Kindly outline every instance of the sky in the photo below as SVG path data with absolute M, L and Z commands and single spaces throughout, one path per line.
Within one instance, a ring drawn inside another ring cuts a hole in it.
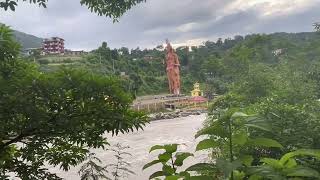
M 91 12 L 84 6 L 80 6 L 80 0 L 49 0 L 47 8 L 43 8 L 23 2 L 19 1 L 19 5 L 14 12 L 0 10 L 0 22 L 10 25 L 13 29 L 44 38 L 55 36 L 61 37 L 66 40 L 66 48 L 78 50 L 89 50 L 97 48 L 105 40 L 111 48 L 127 47 L 132 48 L 140 47 L 140 49 L 148 48 L 152 48 L 164 43 L 167 37 L 175 46 L 184 45 L 199 45 L 207 40 L 216 41 L 219 37 L 224 38 L 231 38 L 237 35 L 244 35 L 254 33 L 291 32 L 306 32 L 313 31 L 312 23 L 320 21 L 320 0 L 149 0 L 145 3 L 139 4 L 130 10 L 122 17 L 118 23 L 113 23 L 111 19 L 105 17 L 101 17 Z

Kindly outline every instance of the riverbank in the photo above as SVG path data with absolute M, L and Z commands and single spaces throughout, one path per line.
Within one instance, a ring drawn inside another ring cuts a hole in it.
M 167 119 L 171 119 L 183 117 L 186 117 L 194 115 L 200 115 L 204 113 L 207 113 L 207 110 L 205 109 L 186 109 L 182 110 L 178 109 L 173 111 L 163 112 L 153 113 L 148 115 L 150 119 L 150 121 L 153 121 Z

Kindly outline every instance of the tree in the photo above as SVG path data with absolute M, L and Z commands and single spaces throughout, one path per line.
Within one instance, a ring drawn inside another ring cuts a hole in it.
M 108 47 L 107 42 L 102 42 L 102 45 L 96 50 L 94 50 L 95 54 L 97 54 L 99 57 L 99 61 L 101 65 L 102 61 L 102 60 L 109 61 L 111 61 L 112 57 L 112 53 L 110 48 Z
M 108 172 L 106 168 L 101 166 L 102 161 L 98 158 L 94 156 L 96 155 L 93 153 L 89 153 L 89 154 L 87 157 L 87 162 L 84 163 L 81 167 L 78 173 L 81 177 L 81 180 L 95 180 L 104 179 L 111 180 L 111 178 L 107 177 L 105 174 L 109 173 Z
M 123 55 L 129 55 L 130 53 L 129 54 L 129 49 L 126 47 L 121 47 L 119 50 L 119 52 Z
M 315 30 L 318 32 L 320 31 L 320 23 L 314 23 L 313 25 Z
M 18 57 L 19 51 L 21 47 L 18 43 L 12 40 L 12 35 L 13 37 L 12 31 L 7 27 L 3 25 L 0 25 L 0 68 L 0 72 L 2 76 L 8 78 L 12 72 L 12 68 L 14 65 L 14 60 Z
M 103 16 L 109 17 L 116 21 L 128 10 L 139 3 L 147 1 L 145 0 L 105 0 L 101 1 L 97 0 L 80 0 L 80 4 L 83 5 L 87 6 L 90 11 L 93 12 L 97 13 L 98 15 Z M 0 9 L 2 9 L 6 11 L 10 9 L 11 11 L 15 11 L 15 10 L 18 5 L 19 1 L 17 0 L 7 0 L 5 1 L 1 1 L 0 4 Z M 36 4 L 45 8 L 48 0 L 22 0 L 24 1 L 28 1 L 33 4 Z
M 125 151 L 129 148 L 131 147 L 127 146 L 124 146 L 119 143 L 117 143 L 114 147 L 110 149 L 114 154 L 115 152 L 114 157 L 116 160 L 116 162 L 114 163 L 107 164 L 106 167 L 110 169 L 110 172 L 113 178 L 113 180 L 118 180 L 121 178 L 127 177 L 130 174 L 136 174 L 131 170 L 129 169 L 131 166 L 129 162 L 128 162 L 123 158 L 128 157 L 129 157 L 133 156 L 129 153 Z
M 90 148 L 104 147 L 108 142 L 102 135 L 106 132 L 116 134 L 141 129 L 147 121 L 144 115 L 130 109 L 131 99 L 117 79 L 106 77 L 80 70 L 62 69 L 52 73 L 40 73 L 34 65 L 18 59 L 19 48 L 12 38 L 10 30 L 2 25 L 0 29 L 0 52 L 5 52 L 0 55 L 0 140 L 0 178 L 5 178 L 8 173 L 14 173 L 22 179 L 60 179 L 43 168 L 45 162 L 55 166 L 60 166 L 63 170 L 67 170 L 83 161 Z
M 35 49 L 31 50 L 29 58 L 30 57 L 34 63 L 35 61 L 36 63 L 36 59 L 39 59 L 41 55 L 41 50 L 39 49 Z

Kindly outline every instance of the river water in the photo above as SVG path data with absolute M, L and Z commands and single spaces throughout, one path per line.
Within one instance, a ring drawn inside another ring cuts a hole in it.
M 110 144 L 115 144 L 120 142 L 122 145 L 131 147 L 126 151 L 133 155 L 125 160 L 131 163 L 130 169 L 134 171 L 136 175 L 130 175 L 122 179 L 133 180 L 147 180 L 148 178 L 153 172 L 161 170 L 160 166 L 154 166 L 149 169 L 142 171 L 142 167 L 147 163 L 153 160 L 159 152 L 148 153 L 151 146 L 158 144 L 171 144 L 173 143 L 184 144 L 179 147 L 179 151 L 194 152 L 196 144 L 199 140 L 194 139 L 195 132 L 200 129 L 207 115 L 203 114 L 202 115 L 185 117 L 173 119 L 154 121 L 146 126 L 143 131 L 139 131 L 127 134 L 124 134 L 114 137 L 110 135 L 106 135 Z M 50 167 L 50 171 L 59 174 L 57 175 L 68 180 L 80 180 L 78 173 L 79 167 L 71 168 L 68 172 L 64 172 L 59 169 L 59 167 Z M 114 159 L 111 152 L 99 149 L 94 151 L 104 164 L 108 164 L 114 161 Z M 202 153 L 195 153 L 195 157 L 187 158 L 185 166 L 187 166 L 197 162 L 206 160 L 207 155 Z

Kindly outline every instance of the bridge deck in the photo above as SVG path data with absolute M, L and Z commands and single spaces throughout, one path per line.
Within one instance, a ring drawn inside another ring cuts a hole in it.
M 133 103 L 132 108 L 137 110 L 141 110 L 151 112 L 158 111 L 162 109 L 171 108 L 178 108 L 190 105 L 194 105 L 195 104 L 192 100 L 193 97 L 189 96 L 185 96 L 181 95 L 182 96 L 162 95 L 156 95 L 152 96 L 148 96 L 138 97 Z

